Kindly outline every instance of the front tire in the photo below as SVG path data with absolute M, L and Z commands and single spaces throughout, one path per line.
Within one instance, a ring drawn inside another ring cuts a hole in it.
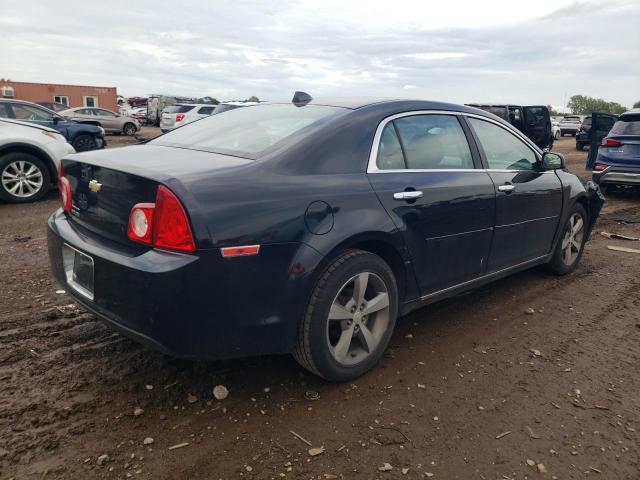
M 312 293 L 303 319 L 299 327 L 298 340 L 293 355 L 303 367 L 329 381 L 343 382 L 352 380 L 366 373 L 378 362 L 387 346 L 394 329 L 398 308 L 398 295 L 395 277 L 389 266 L 379 256 L 360 250 L 348 250 L 339 256 L 324 270 Z
M 573 271 L 579 263 L 587 240 L 588 222 L 588 217 L 585 209 L 582 205 L 577 203 L 573 207 L 564 226 L 562 235 L 558 242 L 552 258 L 548 265 L 549 270 L 558 275 L 566 275 Z
M 13 203 L 25 203 L 38 200 L 46 194 L 50 186 L 51 181 L 48 169 L 44 163 L 38 158 L 31 154 L 19 152 L 13 152 L 0 157 L 0 199 Z
M 97 148 L 97 144 L 95 139 L 92 135 L 86 134 L 80 134 L 73 140 L 72 145 L 77 152 L 81 152 L 86 151 L 93 150 Z

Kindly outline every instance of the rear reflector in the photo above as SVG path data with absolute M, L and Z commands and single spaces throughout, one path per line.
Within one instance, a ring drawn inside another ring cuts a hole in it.
M 602 140 L 601 146 L 606 147 L 618 147 L 622 145 L 623 145 L 623 143 L 615 139 L 610 138 L 606 138 Z
M 245 256 L 257 255 L 260 249 L 260 245 L 251 245 L 247 246 L 243 246 L 229 247 L 221 248 L 221 253 L 223 257 L 228 258 L 234 257 Z
M 594 164 L 594 171 L 601 171 L 607 168 L 609 165 L 597 162 L 597 163 Z
M 182 121 L 185 117 L 185 114 L 181 113 L 180 113 L 176 115 L 176 121 L 178 122 Z

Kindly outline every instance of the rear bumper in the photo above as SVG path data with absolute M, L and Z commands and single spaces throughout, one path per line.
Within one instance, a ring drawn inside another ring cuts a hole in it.
M 602 171 L 593 171 L 593 180 L 600 185 L 619 185 L 640 186 L 640 168 L 628 168 L 615 166 L 611 166 Z
M 119 332 L 152 348 L 177 357 L 201 360 L 289 352 L 295 340 L 297 323 L 303 312 L 307 298 L 305 294 L 311 286 L 311 272 L 321 259 L 320 253 L 303 244 L 264 245 L 258 256 L 223 260 L 218 250 L 206 250 L 190 255 L 121 244 L 102 238 L 71 223 L 60 209 L 48 220 L 48 247 L 52 273 L 58 282 L 81 304 Z M 94 299 L 90 300 L 67 283 L 62 258 L 62 248 L 65 243 L 92 257 L 94 264 Z M 294 270 L 300 275 L 290 274 L 294 265 L 305 265 Z

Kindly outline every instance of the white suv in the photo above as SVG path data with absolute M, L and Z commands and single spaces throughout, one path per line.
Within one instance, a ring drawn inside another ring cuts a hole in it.
M 160 124 L 161 131 L 165 133 L 174 129 L 205 117 L 210 116 L 214 111 L 217 105 L 207 104 L 176 104 L 165 108 L 162 114 Z
M 59 132 L 50 128 L 29 123 L 5 119 L 0 119 L 0 200 L 15 203 L 24 203 L 37 200 L 44 196 L 57 181 L 61 160 L 66 154 L 75 153 L 74 149 Z

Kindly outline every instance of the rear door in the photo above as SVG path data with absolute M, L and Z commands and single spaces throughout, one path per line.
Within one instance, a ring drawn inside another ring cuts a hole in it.
M 470 280 L 482 275 L 486 268 L 495 216 L 495 194 L 493 184 L 488 174 L 481 169 L 477 150 L 468 143 L 468 128 L 456 114 L 426 113 L 413 112 L 390 117 L 379 127 L 370 161 L 368 177 L 382 204 L 402 232 L 413 261 L 418 282 L 423 295 L 433 293 Z
M 552 130 L 552 125 L 549 112 L 547 106 L 523 106 L 524 116 L 524 132 L 539 148 L 543 149 L 552 147 L 554 138 Z
M 611 129 L 617 120 L 619 116 L 611 114 L 597 112 L 593 112 L 591 116 L 591 127 L 588 133 L 589 137 L 589 150 L 586 167 L 589 170 L 593 168 L 600 144 L 604 138 L 608 135 Z
M 485 167 L 495 186 L 496 200 L 495 228 L 488 265 L 488 272 L 498 271 L 542 256 L 550 252 L 554 236 L 558 226 L 563 200 L 561 183 L 554 171 L 539 171 L 538 153 L 528 144 L 508 128 L 487 119 L 468 117 L 467 120 L 472 128 Z
M 107 130 L 115 131 L 119 131 L 120 129 L 119 119 L 116 114 L 107 110 L 94 108 L 92 111 L 94 115 L 101 125 Z

